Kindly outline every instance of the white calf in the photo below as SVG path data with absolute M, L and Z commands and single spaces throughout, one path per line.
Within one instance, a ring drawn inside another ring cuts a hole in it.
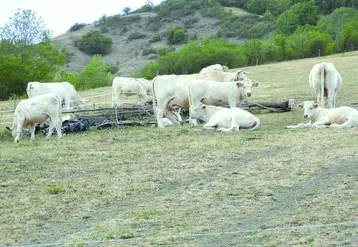
M 358 111 L 353 108 L 345 106 L 340 107 L 331 109 L 322 108 L 318 106 L 318 104 L 311 101 L 306 101 L 302 104 L 298 104 L 298 109 L 304 109 L 304 118 L 308 118 L 312 120 L 307 123 L 301 123 L 297 125 L 287 126 L 287 128 L 303 128 L 316 127 L 318 128 L 323 127 L 346 128 L 358 126 Z
M 62 107 L 61 100 L 60 96 L 56 93 L 50 93 L 48 94 L 38 95 L 38 96 L 20 101 L 17 106 L 14 113 L 14 120 L 12 128 L 6 127 L 8 130 L 12 131 L 12 135 L 15 142 L 19 141 L 22 134 L 23 128 L 30 126 L 31 136 L 31 140 L 35 140 L 35 128 L 36 124 L 45 122 L 45 121 L 50 118 L 49 129 L 48 133 L 45 139 L 49 139 L 53 133 L 53 129 L 56 128 L 58 138 L 61 138 L 62 135 L 61 130 L 61 117 Z
M 244 110 L 240 108 L 229 108 L 207 105 L 200 103 L 193 109 L 191 113 L 191 117 L 201 119 L 206 122 L 203 128 L 206 129 L 215 129 L 218 131 L 228 132 L 233 130 L 238 131 L 241 129 L 245 129 L 254 130 L 260 128 L 260 120 L 249 112 Z
M 317 102 L 319 102 L 321 107 L 325 107 L 325 97 L 327 98 L 328 108 L 332 108 L 336 107 L 336 97 L 338 89 L 342 86 L 342 80 L 341 76 L 332 63 L 324 63 L 319 64 L 315 64 L 310 72 L 309 77 L 309 82 L 310 86 L 314 91 L 317 97 Z

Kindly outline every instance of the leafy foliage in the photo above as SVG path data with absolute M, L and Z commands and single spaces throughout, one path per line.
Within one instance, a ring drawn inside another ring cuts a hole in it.
M 183 43 L 186 41 L 187 37 L 185 33 L 185 29 L 182 27 L 171 27 L 166 31 L 166 35 L 167 41 L 169 44 L 178 44 Z
M 98 31 L 94 30 L 91 30 L 85 35 L 78 39 L 78 46 L 80 50 L 88 54 L 105 54 L 112 46 L 112 39 L 109 37 L 102 34 Z
M 110 72 L 110 70 L 114 70 L 113 65 L 109 65 L 102 61 L 101 55 L 94 55 L 89 64 L 86 66 L 84 70 L 78 73 L 73 73 L 69 72 L 61 71 L 59 75 L 54 81 L 67 81 L 73 84 L 77 90 L 82 90 L 100 87 L 110 86 L 114 77 Z
M 14 16 L 10 18 L 10 23 L 5 25 L 5 27 L 1 31 L 0 39 L 12 42 L 14 44 L 21 41 L 22 44 L 26 45 L 30 45 L 39 43 L 51 37 L 50 32 L 46 27 L 42 18 L 38 18 L 34 12 L 30 10 L 22 10 L 18 9 Z
M 88 25 L 85 23 L 76 23 L 67 31 L 70 32 L 71 32 L 79 30 L 85 27 L 86 26 Z
M 48 38 L 49 32 L 44 26 L 41 18 L 37 18 L 32 11 L 18 11 L 11 20 L 10 24 L 7 24 L 1 33 L 2 40 L 0 42 L 0 99 L 5 100 L 12 94 L 21 95 L 25 93 L 28 81 L 50 81 L 55 75 L 59 66 L 63 65 L 66 61 L 64 53 L 60 52 L 53 46 Z
M 147 37 L 147 35 L 142 33 L 139 33 L 135 32 L 137 33 L 132 33 L 128 36 L 128 40 L 141 39 Z
M 285 34 L 292 34 L 299 26 L 310 25 L 316 25 L 319 18 L 317 8 L 313 1 L 308 2 L 298 3 L 294 5 L 288 10 L 279 16 L 277 20 L 277 29 Z
M 165 53 L 164 55 L 160 55 L 157 60 L 157 63 L 149 63 L 144 70 L 135 76 L 144 76 L 148 78 L 153 78 L 158 71 L 161 74 L 187 74 L 199 72 L 202 68 L 212 64 L 220 63 L 229 67 L 240 67 L 246 65 L 246 58 L 241 47 L 235 44 L 222 40 L 212 39 L 206 38 L 206 39 L 188 42 L 187 46 L 176 52 L 174 51 Z

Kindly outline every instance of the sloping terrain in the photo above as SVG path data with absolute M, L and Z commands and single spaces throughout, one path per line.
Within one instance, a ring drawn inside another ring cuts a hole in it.
M 65 71 L 79 71 L 89 62 L 92 56 L 84 53 L 74 46 L 74 41 L 91 30 L 97 30 L 113 39 L 113 45 L 109 53 L 103 56 L 103 61 L 118 65 L 120 68 L 118 73 L 124 76 L 128 76 L 145 67 L 149 61 L 155 60 L 156 54 L 149 54 L 143 55 L 143 50 L 151 48 L 155 50 L 169 46 L 166 42 L 164 33 L 170 27 L 185 26 L 185 21 L 189 19 L 196 19 L 195 23 L 193 23 L 186 27 L 186 35 L 190 38 L 194 37 L 198 39 L 206 37 L 214 36 L 220 27 L 217 19 L 204 17 L 197 11 L 195 15 L 187 18 L 175 19 L 169 21 L 161 24 L 158 31 L 153 31 L 148 27 L 151 23 L 157 14 L 152 12 L 132 14 L 125 16 L 125 18 L 130 18 L 137 15 L 141 17 L 139 21 L 134 21 L 124 26 L 110 27 L 104 32 L 102 26 L 89 25 L 82 29 L 57 36 L 52 39 L 53 44 L 58 47 L 67 50 L 71 55 L 69 63 L 66 64 Z M 130 33 L 141 33 L 148 36 L 140 39 L 127 40 Z M 162 40 L 151 44 L 148 41 L 157 33 L 161 35 Z M 226 8 L 229 12 L 230 10 L 235 14 L 246 14 L 246 12 L 237 8 Z M 230 41 L 240 43 L 240 39 L 231 38 Z M 174 45 L 177 50 L 184 45 Z

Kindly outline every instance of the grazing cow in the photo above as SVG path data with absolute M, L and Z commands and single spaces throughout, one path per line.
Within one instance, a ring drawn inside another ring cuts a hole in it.
M 192 110 L 191 115 L 194 118 L 201 119 L 206 122 L 203 128 L 206 129 L 214 129 L 218 131 L 228 132 L 231 131 L 238 131 L 242 129 L 254 130 L 260 128 L 260 120 L 249 112 L 244 110 L 240 108 L 229 108 L 207 105 L 200 103 Z
M 230 108 L 237 107 L 238 103 L 240 103 L 250 97 L 252 93 L 252 87 L 258 87 L 260 82 L 253 82 L 249 79 L 235 82 L 218 82 L 202 80 L 196 80 L 189 84 L 189 96 L 190 108 L 197 106 L 200 102 L 206 104 L 218 106 L 229 104 Z
M 211 71 L 222 71 L 223 73 L 224 69 L 223 66 L 219 64 L 213 64 L 215 65 L 211 65 L 204 68 L 199 72 L 202 73 L 203 73 Z
M 134 95 L 138 95 L 138 99 L 137 104 L 142 106 L 143 102 L 143 98 L 146 102 L 151 101 L 150 97 L 149 97 L 151 93 L 152 95 L 151 81 L 147 80 L 143 78 L 137 78 L 119 77 L 115 77 L 112 84 L 112 107 L 122 105 L 120 101 L 120 95 L 125 95 L 127 99 L 128 97 L 129 96 Z
M 342 84 L 342 80 L 341 76 L 332 63 L 323 63 L 325 62 L 319 64 L 315 64 L 310 72 L 309 77 L 309 82 L 310 86 L 314 91 L 317 97 L 317 102 L 319 102 L 321 107 L 325 107 L 325 97 L 327 98 L 328 108 L 336 108 L 336 96 L 338 91 Z
M 45 139 L 49 139 L 53 133 L 53 129 L 56 128 L 57 133 L 59 140 L 62 136 L 61 129 L 61 117 L 62 107 L 61 100 L 60 96 L 56 93 L 50 93 L 48 94 L 39 95 L 28 99 L 21 100 L 18 104 L 15 110 L 14 115 L 14 119 L 12 128 L 6 127 L 8 130 L 12 131 L 12 135 L 15 142 L 19 141 L 21 137 L 23 128 L 30 127 L 31 136 L 31 140 L 35 140 L 35 128 L 36 124 L 45 122 L 45 121 L 50 118 L 49 129 L 48 133 Z
M 174 124 L 180 124 L 174 117 L 173 111 L 173 107 L 176 106 L 181 107 L 179 108 L 189 109 L 189 105 L 188 90 L 189 84 L 194 80 L 207 80 L 223 82 L 234 81 L 238 81 L 243 80 L 247 78 L 245 74 L 241 69 L 236 72 L 230 72 L 212 71 L 200 74 L 182 75 L 164 75 L 155 77 L 152 82 L 153 98 L 153 108 L 156 115 L 158 127 L 164 127 L 163 120 L 163 114 Z
M 61 102 L 65 104 L 65 106 L 66 110 L 70 110 L 70 107 L 77 107 L 84 108 L 86 107 L 86 103 L 85 101 L 81 99 L 73 85 L 68 82 L 60 82 L 46 83 L 34 82 L 30 82 L 27 84 L 27 88 L 26 90 L 29 98 L 49 93 L 56 93 L 60 96 L 61 100 Z
M 318 104 L 313 101 L 306 101 L 302 104 L 298 104 L 298 109 L 304 109 L 304 118 L 308 118 L 312 120 L 307 123 L 301 123 L 297 125 L 289 126 L 285 127 L 290 129 L 297 128 L 303 128 L 318 127 L 316 128 L 324 127 L 343 128 L 347 128 L 351 127 L 358 126 L 358 111 L 355 109 L 347 106 L 343 106 L 336 108 L 328 109 L 319 107 Z

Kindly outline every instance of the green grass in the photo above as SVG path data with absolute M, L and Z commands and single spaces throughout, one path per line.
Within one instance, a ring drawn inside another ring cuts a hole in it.
M 358 177 L 356 148 L 358 141 L 358 128 L 344 129 L 312 129 L 288 130 L 283 127 L 305 121 L 300 110 L 285 113 L 267 113 L 257 114 L 262 124 L 260 130 L 235 133 L 222 133 L 202 130 L 201 126 L 193 128 L 186 126 L 169 127 L 164 129 L 148 126 L 134 126 L 66 135 L 59 142 L 55 137 L 46 142 L 40 134 L 32 143 L 27 136 L 19 143 L 13 143 L 12 135 L 0 134 L 0 236 L 0 245 L 21 245 L 37 243 L 79 243 L 89 241 L 109 241 L 98 245 L 111 246 L 323 246 L 355 246 L 358 240 L 357 225 L 333 225 L 342 222 L 358 221 Z M 337 105 L 356 103 L 355 57 L 346 55 L 320 59 L 312 59 L 245 68 L 251 72 L 250 76 L 270 88 L 254 91 L 253 101 L 279 101 L 295 98 L 299 102 L 306 99 L 314 99 L 308 86 L 308 73 L 314 63 L 322 61 L 334 62 L 343 76 L 343 88 L 338 94 Z M 302 227 L 307 225 L 326 225 L 321 227 Z M 271 95 L 259 98 L 254 94 Z

